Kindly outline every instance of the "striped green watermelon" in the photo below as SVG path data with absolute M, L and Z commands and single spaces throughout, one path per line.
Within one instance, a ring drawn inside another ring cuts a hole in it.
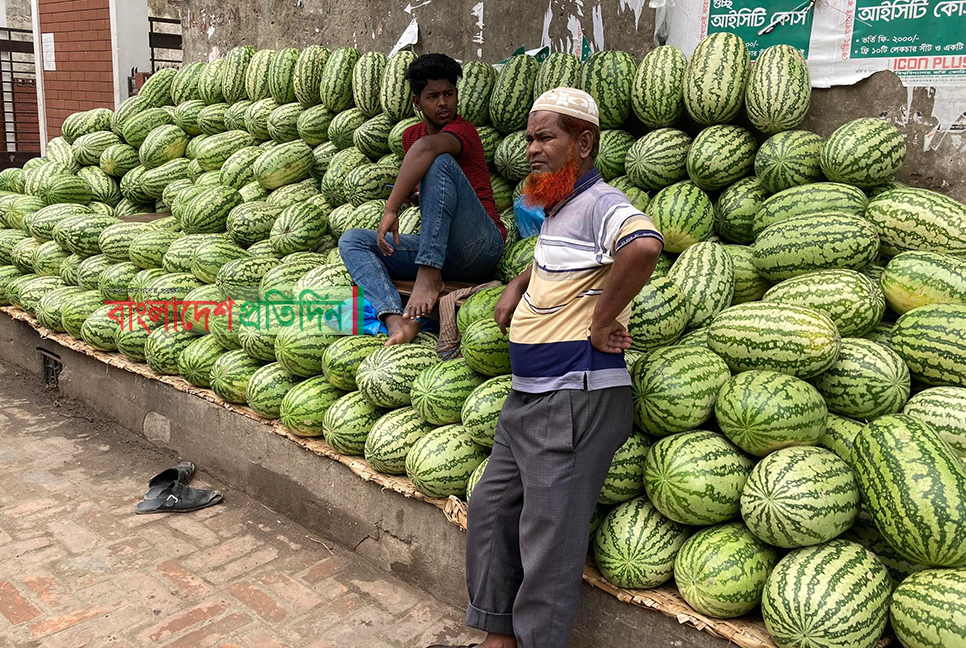
M 735 375 L 721 389 L 714 405 L 716 418 L 720 429 L 736 445 L 749 454 L 762 456 L 784 447 L 816 444 L 821 438 L 826 426 L 828 409 L 820 393 L 810 384 L 798 378 L 773 371 L 751 370 Z
M 303 107 L 297 102 L 290 103 L 281 105 L 270 113 L 267 123 L 267 130 L 272 140 L 278 143 L 282 143 L 294 141 L 300 138 L 297 125 L 299 118 L 304 111 Z
M 259 298 L 263 301 L 279 300 L 283 298 L 287 299 L 292 297 L 294 286 L 305 274 L 319 265 L 321 261 L 314 259 L 294 259 L 290 260 L 293 255 L 287 255 L 283 260 L 282 264 L 271 269 L 264 274 L 259 285 Z M 307 254 L 316 255 L 316 253 L 294 253 L 297 254 Z
M 229 236 L 237 243 L 242 246 L 249 246 L 260 241 L 269 239 L 273 224 L 282 210 L 276 206 L 263 201 L 250 201 L 236 207 L 229 212 L 226 223 L 226 228 Z
M 648 213 L 655 226 L 664 236 L 666 252 L 681 253 L 688 247 L 711 236 L 714 225 L 714 207 L 708 195 L 692 182 L 684 181 L 672 185 L 663 189 L 656 194 L 649 205 Z
M 831 451 L 851 465 L 851 448 L 855 437 L 865 424 L 829 413 L 825 431 L 817 444 Z
M 774 135 L 764 142 L 756 154 L 754 165 L 755 173 L 764 188 L 771 193 L 777 193 L 792 187 L 819 182 L 823 177 L 820 162 L 821 154 L 825 140 L 814 133 L 807 131 L 788 131 Z
M 506 286 L 493 286 L 481 290 L 469 296 L 457 312 L 457 328 L 462 333 L 472 323 L 481 319 L 492 318 L 494 313 L 496 305 Z
M 530 172 L 530 167 L 526 155 L 526 131 L 520 130 L 509 134 L 500 142 L 495 152 L 494 161 L 496 168 L 503 177 L 513 182 L 525 179 Z
M 275 342 L 275 356 L 281 366 L 294 375 L 305 377 L 317 376 L 323 373 L 323 357 L 326 350 L 331 344 L 341 338 L 338 333 L 322 324 L 313 324 L 310 319 L 308 322 L 296 323 L 284 326 L 278 333 Z
M 204 171 L 218 171 L 229 157 L 239 150 L 255 144 L 255 139 L 248 133 L 240 131 L 229 131 L 208 137 L 198 146 L 195 160 Z
M 870 188 L 890 180 L 902 165 L 906 154 L 906 146 L 902 133 L 893 125 L 879 118 L 861 118 L 850 122 L 837 129 L 826 141 L 821 156 L 821 169 L 830 181 L 852 184 L 860 188 Z
M 353 146 L 354 132 L 366 122 L 366 115 L 358 108 L 351 108 L 337 114 L 331 121 L 327 132 L 329 140 L 341 150 Z
M 248 68 L 255 54 L 255 49 L 247 44 L 232 49 L 226 54 L 224 63 L 221 70 L 222 80 L 222 92 L 226 103 L 234 103 L 247 97 L 246 84 L 246 77 Z
M 254 301 L 258 299 L 258 287 L 265 273 L 280 264 L 278 259 L 253 255 L 228 262 L 217 273 L 215 282 L 222 292 L 223 297 L 229 297 L 237 302 Z
M 53 232 L 54 240 L 73 253 L 83 257 L 93 256 L 100 252 L 98 241 L 100 235 L 107 227 L 122 222 L 117 218 L 101 216 L 85 216 L 75 218 L 66 218 L 58 223 Z
M 111 205 L 117 205 L 122 198 L 117 180 L 107 174 L 99 166 L 90 166 L 82 169 L 78 172 L 78 176 L 84 180 L 91 189 L 93 200 Z
M 260 100 L 254 101 L 247 110 L 245 116 L 245 129 L 258 140 L 267 140 L 271 137 L 268 128 L 268 121 L 271 115 L 280 105 L 270 97 L 267 97 Z
M 487 455 L 485 449 L 473 442 L 466 429 L 459 425 L 446 425 L 432 431 L 415 442 L 406 457 L 406 473 L 419 491 L 430 497 L 443 498 L 453 495 L 464 497 L 470 475 L 483 461 Z
M 383 112 L 395 123 L 413 115 L 414 111 L 410 84 L 406 77 L 410 65 L 418 57 L 412 50 L 402 50 L 388 58 L 385 72 L 380 90 L 379 99 Z
M 731 256 L 734 267 L 734 286 L 731 304 L 735 305 L 760 300 L 765 295 L 772 284 L 762 277 L 758 272 L 753 263 L 753 252 L 751 246 L 739 245 L 723 245 L 724 250 Z
M 796 648 L 802 646 L 814 648 L 873 648 L 879 640 L 886 626 L 891 588 L 888 572 L 873 555 L 857 544 L 843 540 L 834 540 L 825 544 L 793 551 L 780 560 L 768 578 L 762 597 L 761 609 L 765 625 L 772 639 L 779 648 Z
M 902 582 L 893 593 L 890 609 L 892 626 L 902 645 L 908 648 L 942 648 L 966 644 L 966 617 L 961 604 L 966 598 L 966 569 L 952 570 L 927 570 L 912 575 Z
M 150 107 L 142 97 L 132 96 L 122 102 L 118 107 L 114 114 L 110 119 L 110 129 L 116 134 L 123 137 L 123 129 L 129 119 Z M 80 116 L 84 113 L 76 113 Z M 68 121 L 69 120 L 65 120 L 65 125 Z M 95 130 L 101 130 L 100 128 Z
M 189 234 L 201 234 L 216 233 L 225 231 L 228 214 L 237 206 L 243 203 L 240 193 L 230 187 L 218 185 L 202 191 L 192 198 L 185 208 L 180 220 L 184 231 Z
M 688 178 L 686 163 L 692 140 L 685 132 L 669 128 L 662 128 L 649 133 L 635 142 L 627 151 L 625 162 L 627 177 L 637 186 L 646 190 L 658 190 Z
M 245 185 L 254 180 L 254 163 L 261 157 L 264 152 L 261 148 L 253 146 L 240 149 L 227 158 L 220 170 L 220 184 L 239 190 Z
M 460 346 L 463 357 L 472 369 L 487 376 L 497 376 L 510 373 L 509 341 L 495 321 L 491 319 L 482 319 L 469 325 L 463 333 Z
M 198 99 L 198 85 L 202 72 L 207 64 L 200 62 L 185 63 L 178 71 L 171 81 L 170 92 L 171 100 L 175 105 L 179 105 L 186 101 Z
M 702 130 L 694 140 L 688 150 L 686 164 L 688 175 L 697 186 L 706 191 L 712 191 L 724 188 L 752 172 L 758 146 L 754 136 L 744 128 L 728 125 L 715 125 Z
M 13 265 L 22 273 L 33 273 L 33 261 L 36 251 L 42 244 L 31 238 L 24 238 L 17 242 L 13 247 L 11 251 L 11 260 Z
M 390 411 L 377 407 L 368 402 L 360 392 L 354 391 L 341 397 L 329 407 L 323 419 L 322 429 L 326 442 L 339 453 L 352 456 L 360 456 L 364 454 L 366 442 L 370 431 L 378 420 Z
M 163 257 L 174 241 L 181 237 L 179 234 L 164 230 L 151 229 L 135 236 L 131 241 L 128 251 L 129 258 L 136 266 L 143 269 L 152 268 L 161 268 Z
M 646 352 L 673 342 L 684 332 L 690 318 L 690 312 L 687 298 L 675 282 L 666 277 L 657 277 L 650 280 L 632 301 L 628 330 L 631 335 L 632 348 L 638 351 Z
M 327 211 L 329 207 L 320 194 L 319 187 L 319 182 L 310 177 L 296 183 L 283 186 L 271 192 L 266 202 L 284 209 L 299 203 L 305 203 Z
M 59 275 L 67 286 L 78 286 L 77 273 L 81 258 L 76 255 L 71 255 L 62 261 L 59 271 Z M 3 293 L 2 285 L 0 286 L 0 297 Z M 2 277 L 0 277 L 0 285 L 2 283 Z M 1 266 L 11 268 L 14 266 Z
M 271 362 L 276 359 L 275 348 L 275 342 L 281 327 L 277 311 L 266 305 L 260 305 L 255 311 L 258 323 L 254 324 L 249 321 L 243 323 L 239 321 L 238 340 L 242 350 L 251 357 L 264 362 Z
M 95 166 L 99 164 L 100 157 L 106 149 L 113 145 L 121 143 L 119 137 L 112 132 L 108 131 L 98 131 L 96 132 L 87 134 L 77 138 L 71 147 L 73 158 L 79 166 Z M 48 157 L 50 157 L 50 152 L 48 149 Z
M 731 256 L 723 246 L 717 243 L 701 242 L 689 247 L 678 257 L 667 276 L 678 285 L 687 300 L 690 317 L 687 327 L 694 328 L 708 325 L 713 318 L 732 303 L 736 276 L 734 263 Z
M 224 100 L 222 77 L 222 72 L 225 63 L 225 59 L 216 59 L 208 63 L 200 76 L 198 86 L 198 94 L 200 99 L 209 105 L 223 102 Z
M 144 302 L 144 289 L 154 280 L 161 276 L 167 274 L 163 269 L 157 268 L 142 270 L 135 275 L 128 284 L 128 298 L 135 303 L 139 303 Z
M 215 283 L 218 271 L 227 263 L 234 260 L 251 256 L 248 252 L 227 239 L 221 238 L 206 243 L 197 247 L 194 252 L 191 263 L 191 273 L 201 281 L 210 284 Z
M 424 370 L 440 361 L 435 349 L 419 345 L 396 345 L 377 350 L 362 361 L 357 371 L 356 380 L 359 389 L 372 404 L 382 407 L 400 407 L 410 404 L 412 387 L 418 375 Z
M 210 388 L 223 400 L 230 403 L 245 403 L 247 387 L 253 375 L 264 363 L 249 356 L 242 350 L 230 351 L 219 356 L 212 367 L 209 376 Z
M 535 99 L 548 91 L 559 87 L 580 88 L 581 62 L 576 55 L 566 52 L 552 52 L 541 64 L 534 83 L 533 95 Z
M 280 414 L 282 401 L 287 392 L 304 380 L 288 373 L 278 363 L 270 363 L 256 370 L 249 379 L 246 388 L 246 401 L 249 407 L 258 414 L 268 419 L 277 419 Z M 211 339 L 215 339 L 212 335 Z
M 674 346 L 658 349 L 636 364 L 632 376 L 632 382 L 635 412 L 635 423 L 650 435 L 663 436 L 697 428 L 711 418 L 717 393 L 729 379 L 730 373 L 724 361 L 706 348 Z
M 171 105 L 172 101 L 171 92 L 171 88 L 174 78 L 178 72 L 175 68 L 164 68 L 152 74 L 140 89 L 138 93 L 142 100 L 153 106 L 158 107 Z
M 21 309 L 30 314 L 36 316 L 39 304 L 43 297 L 52 291 L 68 286 L 61 280 L 59 276 L 42 276 L 38 275 L 29 281 L 23 284 L 18 291 L 17 298 Z
M 292 84 L 296 99 L 305 107 L 315 106 L 321 101 L 320 88 L 326 63 L 331 53 L 329 49 L 320 45 L 310 45 L 302 50 L 297 59 L 292 75 Z
M 191 100 L 178 105 L 175 109 L 174 123 L 187 134 L 193 137 L 202 134 L 202 130 L 199 126 L 198 119 L 200 112 L 205 108 L 206 104 L 200 100 Z
M 966 544 L 962 541 L 966 530 L 966 469 L 953 450 L 931 426 L 907 415 L 900 414 L 878 418 L 857 434 L 852 446 L 852 465 L 865 503 L 883 538 L 905 558 L 928 566 L 945 567 L 966 567 Z
M 884 415 L 898 413 L 909 398 L 910 388 L 910 374 L 908 368 L 900 356 L 893 351 L 873 341 L 860 338 L 844 338 L 842 342 L 841 351 L 837 360 L 827 371 L 814 379 L 813 383 L 825 400 L 830 412 L 862 420 L 872 420 Z
M 421 418 L 436 425 L 443 425 L 460 422 L 463 404 L 473 391 L 484 382 L 484 377 L 475 372 L 463 358 L 436 363 L 418 374 L 411 388 L 411 403 Z
M 466 486 L 466 501 L 468 504 L 472 493 L 482 477 L 489 460 L 488 456 L 471 474 Z M 591 538 L 596 530 L 592 520 L 591 529 Z M 594 510 L 596 512 L 600 507 Z M 598 522 L 603 520 L 601 518 Z
M 92 189 L 82 177 L 73 175 L 58 175 L 44 179 L 37 194 L 44 200 L 45 206 L 59 203 L 74 203 L 85 205 L 91 201 L 93 197 Z
M 182 351 L 177 360 L 178 372 L 186 381 L 195 386 L 205 388 L 209 387 L 211 371 L 218 359 L 227 352 L 213 336 L 205 336 L 192 342 Z
M 375 200 L 387 199 L 391 191 L 390 185 L 395 183 L 397 176 L 397 172 L 393 167 L 377 164 L 366 164 L 350 170 L 343 179 L 341 192 L 344 198 L 355 207 L 359 207 L 364 203 Z
M 80 331 L 80 337 L 89 345 L 97 350 L 108 351 L 116 351 L 116 336 L 120 329 L 118 322 L 111 318 L 109 314 L 116 307 L 108 305 L 104 305 L 93 311 L 84 321 Z
M 69 299 L 84 292 L 80 287 L 67 285 L 49 290 L 39 301 L 35 309 L 36 316 L 41 325 L 53 332 L 65 332 L 62 320 L 63 309 Z M 0 270 L 0 282 L 2 282 L 2 270 Z
M 406 461 L 408 453 L 415 443 L 434 429 L 433 425 L 423 421 L 412 407 L 404 407 L 389 412 L 377 420 L 372 426 L 366 439 L 364 451 L 366 461 L 378 472 L 393 475 L 406 474 Z
M 784 219 L 799 216 L 813 215 L 826 212 L 844 213 L 861 217 L 865 212 L 868 201 L 863 192 L 855 187 L 843 184 L 823 182 L 793 187 L 772 196 L 763 202 L 755 217 L 752 232 L 756 237 L 767 227 Z
M 299 139 L 298 140 L 277 146 L 266 152 L 255 161 L 253 168 L 254 176 L 261 186 L 271 191 L 287 184 L 291 184 L 306 178 L 314 165 L 314 159 L 311 148 Z
M 336 114 L 328 110 L 325 106 L 319 105 L 307 109 L 299 115 L 296 125 L 299 137 L 310 146 L 316 147 L 329 140 L 328 131 L 329 127 Z
M 930 251 L 961 256 L 966 255 L 966 205 L 951 198 L 935 192 L 910 187 L 903 189 L 896 189 L 883 193 L 870 202 L 866 214 L 867 219 L 874 224 L 881 237 L 883 254 L 892 256 L 908 250 Z
M 27 273 L 11 279 L 6 285 L 4 294 L 7 301 L 12 305 L 18 308 L 22 306 L 19 296 L 20 292 L 26 284 L 39 277 L 33 273 Z
M 874 281 L 854 270 L 820 270 L 785 280 L 771 288 L 764 294 L 762 301 L 783 303 L 812 308 L 826 313 L 835 323 L 840 334 L 844 336 L 862 336 L 880 322 L 885 312 L 885 300 L 881 290 Z
M 645 126 L 657 129 L 670 126 L 679 119 L 684 112 L 684 84 L 687 62 L 683 52 L 672 46 L 661 46 L 650 51 L 641 62 L 633 82 L 631 94 L 631 104 L 635 114 Z
M 360 58 L 360 52 L 352 47 L 342 47 L 333 51 L 328 58 L 323 73 L 320 90 L 322 102 L 330 111 L 337 113 L 345 110 L 353 106 L 352 79 L 354 67 Z
M 140 147 L 144 142 L 150 132 L 159 126 L 167 124 L 174 125 L 174 118 L 161 108 L 150 108 L 131 117 L 125 122 L 122 135 L 126 143 L 134 147 Z
M 256 180 L 247 184 L 240 189 L 239 192 L 245 202 L 259 201 L 267 198 L 269 193 L 266 189 L 261 186 Z
M 78 264 L 77 277 L 78 285 L 86 290 L 97 290 L 99 285 L 100 273 L 112 263 L 103 255 L 96 255 L 86 258 Z
M 140 270 L 131 262 L 113 264 L 104 269 L 100 276 L 98 287 L 105 302 L 110 301 L 126 301 L 128 298 L 128 284 Z
M 100 158 L 99 166 L 104 172 L 113 177 L 118 178 L 123 177 L 126 173 L 140 164 L 138 150 L 128 144 L 116 144 L 105 149 Z
M 602 488 L 598 497 L 598 504 L 611 505 L 630 500 L 644 492 L 644 466 L 651 444 L 647 436 L 635 429 L 614 455 Z
M 820 544 L 838 536 L 852 525 L 858 515 L 861 502 L 859 490 L 849 464 L 832 452 L 822 448 L 806 447 L 789 447 L 773 451 L 753 468 L 741 496 L 741 512 L 743 520 L 758 538 L 772 545 L 785 548 L 796 548 Z
M 352 141 L 354 146 L 371 159 L 377 159 L 390 152 L 388 138 L 393 125 L 387 116 L 381 113 L 366 121 L 353 132 Z
M 228 131 L 225 121 L 225 117 L 228 107 L 228 103 L 217 103 L 207 106 L 199 111 L 197 118 L 198 129 L 204 134 L 209 135 L 215 135 Z
M 721 124 L 732 120 L 741 111 L 750 72 L 750 55 L 747 47 L 739 36 L 728 32 L 719 32 L 708 36 L 700 42 L 692 54 L 685 72 L 683 94 L 685 107 L 695 121 L 703 125 Z
M 404 154 L 402 139 L 405 130 L 414 125 L 422 122 L 422 118 L 413 116 L 402 120 L 396 123 L 391 129 L 388 136 L 388 143 L 390 151 L 400 156 Z M 487 128 L 491 130 L 496 130 L 489 127 Z M 481 142 L 483 139 L 483 135 L 481 135 Z
M 876 557 L 887 569 L 892 580 L 893 588 L 914 573 L 924 570 L 926 566 L 907 560 L 898 553 L 885 541 L 867 510 L 863 506 L 853 526 L 839 537 L 841 539 L 856 543 L 871 551 Z
M 496 70 L 490 65 L 481 61 L 468 61 L 462 64 L 462 75 L 457 84 L 458 100 L 457 113 L 462 117 L 478 128 L 486 125 L 489 121 L 489 101 L 497 76 Z M 547 60 L 541 66 L 541 71 L 547 69 Z M 552 54 L 548 59 L 560 54 Z
M 871 223 L 859 217 L 841 213 L 828 212 L 817 215 L 787 218 L 766 228 L 757 238 L 753 248 L 753 262 L 761 275 L 771 281 L 780 281 L 816 270 L 833 269 L 860 269 L 869 265 L 879 254 L 879 237 Z
M 622 51 L 600 51 L 594 53 L 582 63 L 580 77 L 580 87 L 594 98 L 598 107 L 601 130 L 620 128 L 630 113 L 632 88 L 637 68 L 637 64 L 631 55 Z
M 319 207 L 308 202 L 294 204 L 284 209 L 275 220 L 270 235 L 270 239 L 273 249 L 279 254 L 286 255 L 294 252 L 310 250 L 321 241 L 326 232 L 327 224 L 327 213 Z
M 497 426 L 497 422 L 500 412 L 512 386 L 512 378 L 508 376 L 500 376 L 486 381 L 474 389 L 464 401 L 460 415 L 460 419 L 473 440 L 481 446 L 492 447 Z
M 901 253 L 890 260 L 881 279 L 881 285 L 890 309 L 900 314 L 928 304 L 953 304 L 966 305 L 966 261 L 948 255 L 925 251 L 910 251 Z
M 675 582 L 680 593 L 690 606 L 700 613 L 715 618 L 734 618 L 749 613 L 758 606 L 768 576 L 779 559 L 775 550 L 759 540 L 741 523 L 728 523 L 701 530 L 686 541 L 677 555 L 674 566 Z
M 62 310 L 62 323 L 64 330 L 77 339 L 82 339 L 82 326 L 89 316 L 105 305 L 98 290 L 86 290 L 67 299 Z
M 493 126 L 502 133 L 508 134 L 525 128 L 533 99 L 533 89 L 539 66 L 537 59 L 527 54 L 519 54 L 511 57 L 502 68 L 493 87 L 490 97 L 489 113 Z M 603 76 L 602 72 L 597 76 Z
M 380 103 L 380 92 L 387 65 L 387 58 L 385 54 L 375 51 L 370 51 L 360 56 L 354 66 L 352 71 L 351 84 L 352 94 L 355 105 L 368 117 L 373 117 L 380 113 L 382 109 Z
M 249 63 L 246 72 L 246 92 L 248 99 L 254 102 L 270 97 L 269 84 L 269 70 L 276 51 L 268 49 L 264 49 L 256 52 Z
M 248 110 L 252 103 L 251 101 L 244 99 L 231 104 L 226 110 L 224 114 L 224 122 L 225 130 L 242 130 L 246 129 L 246 124 L 245 120 Z
M 600 132 L 599 151 L 596 161 L 596 165 L 604 180 L 608 182 L 625 174 L 625 162 L 630 148 L 636 141 L 633 135 L 622 130 L 614 129 Z
M 90 110 L 72 114 L 65 119 L 61 129 L 64 141 L 71 145 L 79 137 L 88 133 L 110 129 L 111 121 L 113 114 L 111 110 L 104 108 L 97 108 Z
M 966 398 L 966 389 L 959 387 L 932 387 L 919 392 L 911 398 L 902 409 L 902 413 L 930 426 L 946 441 L 961 458 L 966 456 Z
M 658 441 L 650 450 L 644 464 L 644 483 L 648 496 L 658 511 L 673 521 L 688 525 L 707 526 L 727 521 L 738 513 L 740 495 L 754 463 L 722 436 L 711 432 L 693 431 L 682 434 L 676 434 Z M 706 496 L 711 492 L 715 493 L 713 497 Z
M 32 268 L 35 273 L 40 276 L 55 276 L 59 277 L 61 264 L 71 255 L 67 252 L 61 249 L 57 243 L 52 240 L 42 244 L 35 250 L 32 260 Z
M 802 54 L 795 48 L 789 45 L 780 44 L 765 49 L 757 58 L 751 72 L 745 95 L 745 104 L 748 117 L 753 126 L 767 136 L 796 128 L 804 119 L 808 112 L 811 96 L 811 81 L 808 66 Z
M 606 579 L 618 587 L 637 588 L 648 588 L 660 586 L 671 578 L 676 556 L 690 534 L 689 529 L 664 517 L 645 497 L 639 497 L 620 504 L 607 515 L 596 532 L 593 543 L 593 553 L 597 566 Z
M 912 310 L 900 317 L 892 331 L 891 340 L 892 347 L 905 361 L 915 379 L 928 385 L 966 387 L 966 306 L 941 304 L 932 304 Z

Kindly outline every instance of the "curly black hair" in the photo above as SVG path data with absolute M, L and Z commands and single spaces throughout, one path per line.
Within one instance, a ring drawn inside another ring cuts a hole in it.
M 437 53 L 431 53 L 420 56 L 409 66 L 406 77 L 410 84 L 413 95 L 418 97 L 428 84 L 430 80 L 444 79 L 448 80 L 455 86 L 462 75 L 461 65 L 455 60 L 445 54 Z

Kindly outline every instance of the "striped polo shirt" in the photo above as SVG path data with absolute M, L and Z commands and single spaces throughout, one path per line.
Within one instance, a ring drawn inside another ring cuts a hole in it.
M 597 302 L 608 282 L 615 256 L 623 246 L 639 238 L 649 237 L 664 241 L 650 219 L 632 205 L 623 193 L 605 183 L 596 168 L 579 178 L 571 195 L 547 211 L 536 246 L 529 285 L 514 313 L 510 333 L 510 350 L 513 389 L 523 392 L 538 393 L 564 389 L 594 390 L 631 384 L 623 354 L 610 354 L 595 350 L 590 341 L 590 327 Z M 629 304 L 617 319 L 626 327 L 630 317 Z

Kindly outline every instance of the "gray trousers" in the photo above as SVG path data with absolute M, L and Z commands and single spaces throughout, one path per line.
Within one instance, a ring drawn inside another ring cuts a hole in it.
M 489 632 L 516 636 L 519 648 L 566 648 L 572 628 L 588 543 L 589 523 L 615 451 L 626 441 L 632 429 L 633 407 L 630 386 L 591 391 L 565 390 L 534 395 L 511 390 L 500 415 L 492 454 L 484 474 L 472 494 L 468 510 L 467 577 L 470 602 L 466 612 L 467 625 Z

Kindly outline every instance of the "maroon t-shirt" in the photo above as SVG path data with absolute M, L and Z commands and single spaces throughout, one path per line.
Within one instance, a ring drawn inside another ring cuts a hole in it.
M 477 131 L 474 126 L 458 115 L 454 120 L 445 126 L 441 132 L 450 133 L 460 141 L 461 149 L 455 159 L 460 166 L 485 210 L 493 220 L 505 241 L 507 234 L 506 228 L 500 217 L 495 205 L 489 172 L 485 159 L 484 150 Z M 406 129 L 403 134 L 403 147 L 406 154 L 415 142 L 427 135 L 427 126 L 425 122 L 421 122 Z

